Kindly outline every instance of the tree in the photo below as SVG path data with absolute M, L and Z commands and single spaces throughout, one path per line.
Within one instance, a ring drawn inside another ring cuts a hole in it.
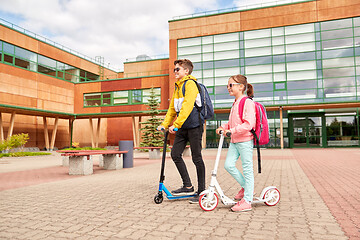
M 142 132 L 142 140 L 140 144 L 141 147 L 156 147 L 163 146 L 163 133 L 159 131 L 157 131 L 157 127 L 161 124 L 162 120 L 162 119 L 158 117 L 159 113 L 158 109 L 159 105 L 159 101 L 156 95 L 155 94 L 154 88 L 151 88 L 150 91 L 150 96 L 149 96 L 147 105 L 150 112 L 149 111 L 150 118 L 146 121 L 140 123 L 145 126 L 139 130 Z

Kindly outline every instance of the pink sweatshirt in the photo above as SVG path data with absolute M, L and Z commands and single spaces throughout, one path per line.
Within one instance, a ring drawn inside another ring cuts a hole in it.
M 256 118 L 255 115 L 255 104 L 248 98 L 245 102 L 243 114 L 243 122 L 240 118 L 239 111 L 239 104 L 242 98 L 248 96 L 244 96 L 236 100 L 232 106 L 229 118 L 229 122 L 221 126 L 226 130 L 231 130 L 231 143 L 244 142 L 249 141 L 253 139 L 253 136 L 250 130 L 255 127 Z

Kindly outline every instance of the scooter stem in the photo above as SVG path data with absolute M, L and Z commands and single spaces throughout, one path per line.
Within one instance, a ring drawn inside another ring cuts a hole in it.
M 215 175 L 217 174 L 217 171 L 220 159 L 222 147 L 223 146 L 224 136 L 222 133 L 220 136 L 219 145 L 216 158 L 215 164 L 212 174 Z

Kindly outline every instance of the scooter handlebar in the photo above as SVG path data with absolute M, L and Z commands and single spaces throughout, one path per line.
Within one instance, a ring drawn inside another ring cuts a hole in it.
M 165 132 L 165 128 L 163 126 L 159 131 Z M 178 128 L 174 128 L 173 131 L 176 131 L 174 132 L 178 131 Z
M 226 135 L 227 137 L 231 137 L 231 132 L 227 132 Z M 224 130 L 220 130 L 219 133 L 221 136 L 223 134 Z

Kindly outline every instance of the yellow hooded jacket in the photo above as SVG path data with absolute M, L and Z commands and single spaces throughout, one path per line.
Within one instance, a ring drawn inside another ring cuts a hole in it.
M 197 86 L 195 82 L 191 80 L 186 82 L 185 89 L 185 97 L 182 91 L 183 85 L 186 80 L 192 79 L 198 81 L 193 76 L 187 75 L 175 83 L 175 89 L 173 95 L 171 99 L 169 108 L 163 123 L 161 125 L 168 129 L 176 115 L 177 117 L 172 125 L 176 128 L 182 128 L 180 127 L 188 128 L 192 128 L 200 126 L 198 115 L 198 111 L 194 105 L 196 100 L 197 105 L 201 107 L 201 100 L 199 92 Z M 192 119 L 187 119 L 191 116 Z M 185 121 L 187 123 L 184 125 Z

